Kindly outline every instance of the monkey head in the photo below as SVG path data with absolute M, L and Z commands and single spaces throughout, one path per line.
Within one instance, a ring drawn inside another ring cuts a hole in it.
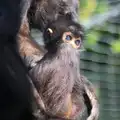
M 78 50 L 82 49 L 83 33 L 83 29 L 81 25 L 71 20 L 70 20 L 68 16 L 64 17 L 62 17 L 64 16 L 60 17 L 55 21 L 54 21 L 47 26 L 44 32 L 44 40 L 45 46 L 49 53 L 49 50 L 50 52 L 52 47 L 52 50 L 55 50 L 61 47 L 68 46 Z

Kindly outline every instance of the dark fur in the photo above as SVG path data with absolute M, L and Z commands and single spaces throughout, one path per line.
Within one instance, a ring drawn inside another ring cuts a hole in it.
M 47 24 L 48 24 L 52 21 L 57 19 L 58 17 L 62 15 L 65 16 L 67 14 L 69 14 L 72 18 L 73 20 L 77 20 L 77 16 L 79 1 L 77 0 L 33 0 L 30 8 L 28 14 L 28 19 L 29 17 L 31 27 L 34 27 L 40 29 L 42 31 L 44 31 L 45 28 Z
M 32 36 L 31 38 L 30 33 L 28 21 L 29 20 L 25 19 L 22 21 L 22 23 L 20 27 L 19 34 L 17 35 L 17 39 L 19 52 L 23 60 L 28 68 L 29 69 L 30 69 L 35 66 L 36 62 L 40 60 L 43 56 L 45 52 L 44 47 L 39 45 L 33 40 L 32 41 Z
M 81 109 L 79 114 L 79 118 L 82 119 L 86 119 L 88 115 L 87 114 L 87 107 L 85 103 L 84 96 L 88 96 L 87 95 L 84 90 L 84 86 L 83 83 L 80 78 L 79 57 L 80 59 L 79 52 L 79 51 L 64 43 L 61 43 L 61 36 L 64 32 L 69 31 L 70 31 L 75 35 L 80 36 L 81 30 L 82 32 L 82 27 L 78 24 L 73 22 L 73 21 L 66 19 L 62 17 L 52 24 L 51 24 L 46 28 L 52 28 L 53 32 L 52 38 L 45 32 L 46 39 L 45 40 L 46 48 L 48 51 L 40 61 L 30 72 L 32 78 L 34 83 L 37 88 L 38 91 L 44 102 L 46 109 L 46 111 L 50 114 L 54 115 L 58 115 L 59 112 L 65 109 L 66 101 L 65 103 L 68 94 L 71 94 L 72 100 L 73 104 Z M 69 28 L 71 25 L 74 29 L 74 31 L 73 31 Z M 89 103 L 90 109 L 91 111 L 91 106 L 90 101 L 86 102 Z M 78 117 L 78 114 L 75 115 Z M 82 34 L 81 37 L 82 39 Z M 64 117 L 66 116 L 61 116 Z M 71 118 L 72 119 L 75 117 Z
M 31 120 L 33 119 L 32 115 L 31 102 L 31 94 L 30 85 L 28 81 L 27 73 L 25 69 L 26 69 L 18 53 L 18 50 L 16 40 L 16 35 L 18 32 L 20 25 L 21 21 L 20 14 L 22 10 L 21 8 L 20 10 L 20 4 L 24 1 L 20 0 L 0 0 L 0 119 L 3 120 Z
M 67 15 L 71 18 L 69 19 L 75 20 L 77 19 L 78 5 L 78 0 L 24 0 L 23 1 L 21 4 L 22 7 L 23 5 L 23 11 L 22 9 L 21 15 L 22 21 L 20 29 L 18 36 L 18 42 L 19 52 L 21 56 L 25 62 L 28 68 L 30 68 L 34 66 L 39 59 L 42 59 L 40 58 L 44 56 L 43 55 L 42 53 L 46 52 L 45 51 L 42 46 L 36 44 L 35 41 L 33 43 L 33 38 L 30 37 L 30 29 L 33 28 L 37 28 L 41 30 L 43 32 L 45 28 L 50 22 L 56 20 L 60 15 L 65 16 Z M 32 1 L 32 3 L 30 2 Z

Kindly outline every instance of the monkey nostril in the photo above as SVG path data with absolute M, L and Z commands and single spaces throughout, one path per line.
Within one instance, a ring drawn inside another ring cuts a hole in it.
M 67 35 L 65 39 L 68 41 L 72 39 L 73 38 L 69 35 Z
M 75 43 L 78 47 L 81 43 L 81 40 L 76 40 Z

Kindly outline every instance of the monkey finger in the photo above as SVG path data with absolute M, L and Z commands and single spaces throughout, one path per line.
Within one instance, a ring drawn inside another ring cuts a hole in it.
M 37 63 L 37 62 L 41 60 L 43 56 L 41 55 L 37 56 L 39 55 L 34 55 L 32 56 L 25 56 L 24 59 L 26 64 L 28 68 L 33 68 Z

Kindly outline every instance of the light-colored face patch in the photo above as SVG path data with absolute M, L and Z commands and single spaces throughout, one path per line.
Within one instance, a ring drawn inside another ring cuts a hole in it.
M 62 35 L 62 40 L 66 43 L 67 43 L 71 44 L 73 48 L 78 49 L 80 49 L 82 44 L 81 42 L 81 38 L 79 37 L 75 38 L 77 37 L 73 37 L 75 36 L 70 32 L 64 32 L 63 37 Z

